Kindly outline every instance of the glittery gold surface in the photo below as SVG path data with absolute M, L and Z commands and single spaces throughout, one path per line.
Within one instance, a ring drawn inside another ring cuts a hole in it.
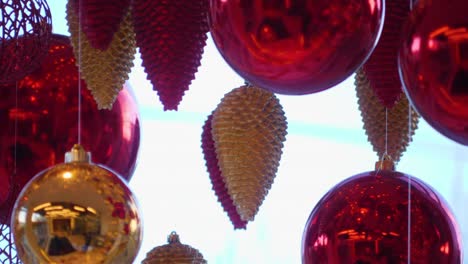
M 11 225 L 16 247 L 21 260 L 25 263 L 43 264 L 48 263 L 84 264 L 111 263 L 132 263 L 139 250 L 142 237 L 142 225 L 135 199 L 123 180 L 112 172 L 100 166 L 88 162 L 88 157 L 82 148 L 76 145 L 67 157 L 67 162 L 52 167 L 40 173 L 25 187 L 19 196 L 12 214 L 12 221 Z
M 68 1 L 67 8 L 67 18 L 71 40 L 77 62 L 79 65 L 80 49 L 81 51 L 81 63 L 80 70 L 82 74 L 82 78 L 86 81 L 88 89 L 90 89 L 98 105 L 98 109 L 110 109 L 123 86 L 125 82 L 129 77 L 136 51 L 135 35 L 133 29 L 130 10 L 128 10 L 121 24 L 119 29 L 115 34 L 107 50 L 102 51 L 91 46 L 85 34 L 81 32 L 77 15 L 73 1 Z
M 142 262 L 142 264 L 206 264 L 207 262 L 203 257 L 203 255 L 196 249 L 190 246 L 181 243 L 178 235 L 173 231 L 168 237 L 168 244 L 160 246 L 154 248 L 148 252 L 146 258 Z
M 369 141 L 372 145 L 374 150 L 380 159 L 385 154 L 387 144 L 387 153 L 396 164 L 398 162 L 411 141 L 415 130 L 417 129 L 419 116 L 412 108 L 410 117 L 409 116 L 409 101 L 404 95 L 397 101 L 393 107 L 388 109 L 383 106 L 375 95 L 369 84 L 369 82 L 362 70 L 356 73 L 355 81 L 359 107 L 367 136 Z M 409 117 L 411 120 L 411 133 L 409 133 Z
M 233 90 L 224 97 L 213 113 L 212 126 L 212 133 L 220 170 L 230 196 L 242 220 L 247 221 L 252 221 L 272 185 L 282 153 L 283 142 L 286 138 L 287 123 L 285 115 L 279 101 L 274 94 L 265 90 L 248 85 Z

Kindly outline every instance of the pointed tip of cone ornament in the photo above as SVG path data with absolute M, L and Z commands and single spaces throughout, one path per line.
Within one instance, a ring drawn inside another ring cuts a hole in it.
M 252 221 L 272 185 L 281 158 L 283 143 L 286 139 L 287 129 L 286 117 L 279 101 L 273 93 L 253 86 L 247 85 L 236 89 L 225 95 L 213 114 L 212 125 L 212 132 L 218 164 L 229 195 L 233 201 L 237 211 L 243 221 Z
M 394 162 L 397 163 L 409 145 L 418 126 L 419 115 L 411 108 L 408 99 L 403 95 L 392 108 L 387 108 L 381 104 L 371 88 L 365 73 L 361 69 L 356 73 L 355 80 L 356 90 L 358 99 L 358 103 L 368 140 L 372 145 L 379 158 L 385 154 L 389 155 Z
M 207 170 L 215 193 L 224 210 L 228 215 L 229 218 L 235 229 L 246 229 L 247 221 L 243 221 L 240 216 L 237 212 L 234 204 L 232 200 L 229 195 L 219 169 L 218 164 L 218 160 L 216 156 L 215 148 L 214 143 L 211 132 L 211 127 L 212 115 L 209 115 L 203 127 L 202 138 L 202 149 L 206 163 Z
M 76 15 L 76 6 L 70 0 L 67 5 L 67 19 L 71 36 L 71 42 L 75 57 L 81 56 L 81 66 L 77 60 L 77 65 L 82 74 L 82 78 L 86 81 L 87 87 L 91 92 L 96 102 L 99 109 L 111 109 L 113 104 L 116 100 L 119 93 L 122 89 L 125 82 L 129 77 L 136 51 L 136 45 L 135 38 L 131 22 L 131 12 L 128 10 L 122 21 L 109 46 L 105 51 L 98 50 L 91 46 L 90 42 L 84 34 L 80 30 L 78 18 Z
M 147 79 L 152 83 L 154 90 L 158 92 L 160 100 L 164 106 L 164 110 L 176 110 L 185 93 L 189 88 L 201 63 L 203 52 L 208 36 L 209 27 L 208 20 L 208 1 L 184 1 L 180 0 L 162 1 L 133 0 L 132 5 L 133 18 L 137 44 L 142 58 L 142 65 L 147 75 Z

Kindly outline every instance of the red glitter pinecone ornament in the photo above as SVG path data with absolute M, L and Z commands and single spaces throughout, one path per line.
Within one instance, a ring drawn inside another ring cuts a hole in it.
M 79 20 L 81 27 L 81 29 L 86 36 L 89 42 L 94 49 L 106 50 L 109 46 L 115 34 L 119 29 L 122 21 L 130 6 L 130 0 L 69 0 L 81 5 L 81 16 Z
M 402 92 L 402 86 L 398 72 L 397 57 L 401 41 L 400 41 L 403 24 L 408 16 L 410 11 L 410 4 L 408 0 L 394 0 L 386 2 L 385 20 L 383 30 L 378 44 L 370 57 L 362 67 L 370 84 L 381 104 L 388 108 L 392 108 L 401 96 Z
M 136 36 L 136 41 L 141 53 L 142 63 L 148 78 L 153 85 L 153 89 L 157 91 L 165 110 L 176 110 L 185 92 L 194 79 L 201 60 L 209 29 L 207 17 L 208 9 L 208 0 L 196 0 L 192 1 L 176 0 L 156 0 L 152 1 L 142 0 L 133 0 L 132 5 L 133 17 Z

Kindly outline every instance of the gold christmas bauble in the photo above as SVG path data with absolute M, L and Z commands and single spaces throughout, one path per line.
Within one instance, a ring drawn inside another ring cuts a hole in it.
M 123 180 L 115 173 L 105 168 L 90 162 L 90 155 L 79 145 L 75 145 L 72 150 L 66 154 L 65 163 L 54 166 L 36 175 L 24 188 L 18 197 L 13 211 L 11 225 L 15 243 L 20 259 L 26 264 L 59 263 L 93 263 L 116 263 L 123 264 L 132 263 L 137 254 L 140 247 L 142 236 L 142 225 L 136 201 L 132 193 Z
M 160 246 L 154 248 L 148 252 L 146 258 L 142 262 L 142 264 L 206 264 L 207 262 L 204 258 L 202 254 L 196 249 L 188 245 L 182 244 L 179 239 L 179 237 L 176 232 L 172 232 L 168 237 L 168 244 Z

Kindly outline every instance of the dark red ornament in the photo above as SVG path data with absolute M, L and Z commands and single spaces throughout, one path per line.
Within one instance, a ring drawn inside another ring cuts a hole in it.
M 21 188 L 37 173 L 53 165 L 63 162 L 64 155 L 77 141 L 78 127 L 78 71 L 68 37 L 57 35 L 53 35 L 49 52 L 38 69 L 18 82 L 18 102 L 15 108 L 15 85 L 0 87 L 0 122 L 2 126 L 0 133 L 0 191 L 0 224 L 8 217 L 12 204 Z M 110 168 L 129 181 L 135 169 L 140 140 L 140 127 L 137 107 L 128 87 L 121 92 L 111 110 L 98 110 L 93 98 L 82 80 L 81 93 L 82 97 L 81 112 L 82 119 L 81 144 L 92 153 L 95 162 Z M 17 133 L 15 137 L 15 125 Z M 6 200 L 10 202 L 1 203 Z
M 210 0 L 210 17 L 211 33 L 220 53 L 232 68 L 245 79 L 253 84 L 277 93 L 296 95 L 307 94 L 322 91 L 341 82 L 357 70 L 367 58 L 374 48 L 379 37 L 383 24 L 384 0 L 356 0 L 352 1 L 330 0 L 292 0 L 288 1 L 238 0 Z
M 460 264 L 462 257 L 461 239 L 457 224 L 451 212 L 442 197 L 429 186 L 419 179 L 394 171 L 385 170 L 377 172 L 373 171 L 356 175 L 340 183 L 332 189 L 321 199 L 312 212 L 307 222 L 303 236 L 302 247 L 302 264 L 312 264 L 326 263 L 331 264 L 354 263 L 417 263 Z M 409 237 L 408 232 L 408 214 L 409 210 L 411 219 Z M 408 238 L 410 243 L 410 259 L 408 259 Z M 409 207 L 408 197 L 409 189 L 411 202 Z M 411 182 L 411 189 L 407 184 Z
M 199 67 L 209 28 L 207 19 L 208 7 L 208 0 L 195 0 L 191 1 L 179 0 L 133 0 L 132 7 L 137 46 L 141 54 L 142 63 L 148 78 L 157 92 L 165 110 L 176 110 L 185 92 L 189 87 Z
M 404 33 L 404 39 L 399 54 L 400 75 L 405 91 L 414 107 L 423 118 L 435 129 L 447 137 L 461 144 L 468 146 L 468 38 L 467 34 L 468 28 L 468 17 L 465 11 L 468 7 L 468 2 L 463 0 L 448 1 L 436 0 L 419 0 L 405 26 Z
M 81 6 L 81 17 L 79 10 L 78 13 L 79 21 L 81 28 L 87 39 L 93 48 L 103 50 L 107 50 L 115 34 L 119 29 L 124 16 L 127 13 L 130 6 L 130 0 L 68 0 L 70 1 L 74 1 L 76 6 Z
M 385 2 L 385 20 L 382 33 L 379 41 L 376 47 L 367 61 L 363 66 L 364 71 L 372 89 L 382 105 L 388 108 L 392 108 L 402 94 L 402 86 L 398 71 L 398 51 L 401 45 L 401 34 L 403 26 L 410 12 L 410 1 L 406 0 L 393 0 Z
M 209 115 L 203 127 L 202 138 L 202 148 L 207 168 L 211 182 L 213 186 L 213 189 L 217 197 L 223 208 L 227 214 L 235 229 L 246 229 L 247 223 L 246 221 L 243 221 L 238 213 L 225 185 L 224 181 L 222 177 L 221 172 L 218 165 L 218 160 L 215 149 L 214 141 L 212 135 L 211 129 L 212 115 Z
M 52 22 L 51 15 L 48 4 L 45 0 L 19 0 L 9 1 L 1 0 L 0 17 L 0 83 L 11 83 L 21 79 L 40 65 L 41 61 L 47 53 L 52 32 Z

